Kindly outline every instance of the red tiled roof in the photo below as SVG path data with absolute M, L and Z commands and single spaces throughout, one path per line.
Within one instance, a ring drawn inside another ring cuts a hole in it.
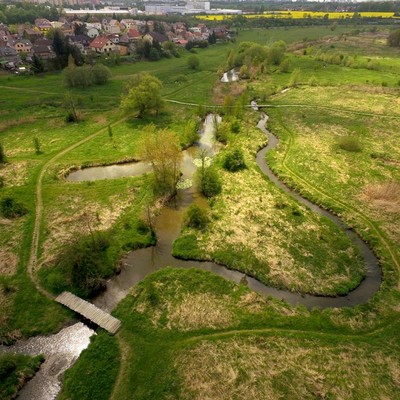
M 100 37 L 96 37 L 90 44 L 90 47 L 100 49 L 104 47 L 109 40 L 109 38 L 102 36 L 98 36 Z
M 137 38 L 141 36 L 141 34 L 135 29 L 129 29 L 127 34 L 129 38 Z

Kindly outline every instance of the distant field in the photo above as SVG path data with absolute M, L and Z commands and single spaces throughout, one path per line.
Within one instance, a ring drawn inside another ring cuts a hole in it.
M 331 19 L 335 20 L 340 19 L 350 19 L 355 18 L 355 13 L 341 12 L 322 12 L 300 11 L 267 11 L 262 14 L 243 14 L 244 17 L 250 19 L 258 18 L 281 19 Z M 356 14 L 357 18 L 373 18 L 398 19 L 400 16 L 392 12 L 361 12 Z M 208 21 L 230 19 L 235 17 L 235 15 L 216 14 L 214 15 L 202 15 L 195 17 L 199 19 Z

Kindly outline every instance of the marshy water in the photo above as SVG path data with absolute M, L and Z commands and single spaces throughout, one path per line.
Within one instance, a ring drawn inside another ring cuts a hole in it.
M 257 154 L 257 163 L 262 171 L 280 188 L 314 211 L 332 220 L 342 231 L 346 233 L 359 249 L 364 259 L 366 267 L 366 276 L 359 286 L 345 296 L 331 297 L 304 295 L 270 287 L 242 273 L 211 262 L 202 262 L 179 260 L 171 255 L 173 241 L 179 236 L 184 212 L 190 204 L 195 203 L 208 207 L 207 200 L 199 194 L 193 185 L 180 190 L 174 198 L 163 207 L 155 222 L 157 241 L 156 246 L 130 252 L 123 259 L 123 265 L 120 273 L 109 280 L 105 291 L 94 299 L 93 303 L 109 313 L 127 294 L 135 284 L 143 279 L 149 274 L 163 267 L 170 266 L 181 268 L 198 268 L 210 271 L 237 283 L 244 282 L 252 289 L 260 294 L 273 296 L 294 305 L 301 304 L 308 308 L 319 307 L 350 307 L 364 303 L 379 290 L 381 282 L 381 270 L 374 254 L 363 241 L 336 216 L 308 201 L 290 189 L 278 179 L 267 165 L 265 157 L 267 152 L 277 146 L 279 140 L 265 128 L 268 118 L 264 115 L 257 127 L 269 137 L 268 145 Z M 6 348 L 0 348 L 0 351 L 17 352 L 28 354 L 45 354 L 46 361 L 39 372 L 21 391 L 18 399 L 47 400 L 54 399 L 60 389 L 59 378 L 65 370 L 71 366 L 82 350 L 88 346 L 90 337 L 95 332 L 80 322 L 51 336 L 33 338 Z M 206 119 L 200 140 L 192 147 L 184 151 L 182 165 L 182 180 L 190 183 L 196 170 L 196 161 L 200 150 L 206 150 L 211 158 L 219 150 L 214 140 L 214 124 L 217 119 L 210 114 Z M 126 175 L 112 176 L 101 175 L 97 170 L 110 167 L 96 167 L 96 172 L 92 174 L 93 168 L 87 168 L 87 174 L 81 180 L 109 179 Z
M 142 175 L 146 173 L 151 172 L 152 169 L 150 163 L 136 162 L 131 162 L 133 163 L 128 163 L 112 165 L 91 167 L 84 168 L 70 172 L 65 179 L 68 181 L 74 182 L 89 181 L 93 181 L 105 179 L 113 179 L 125 177 L 138 176 Z
M 224 83 L 234 82 L 239 80 L 239 77 L 237 73 L 234 69 L 231 69 L 231 70 L 224 73 L 221 79 L 221 82 Z

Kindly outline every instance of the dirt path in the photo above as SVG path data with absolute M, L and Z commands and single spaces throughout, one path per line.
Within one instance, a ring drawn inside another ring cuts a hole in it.
M 41 224 L 43 216 L 43 201 L 42 194 L 43 178 L 48 167 L 54 162 L 72 150 L 85 143 L 102 133 L 107 132 L 108 127 L 108 123 L 106 126 L 64 149 L 55 155 L 43 165 L 37 180 L 35 194 L 36 201 L 35 212 L 35 223 L 32 235 L 30 256 L 28 266 L 28 273 L 35 286 L 39 292 L 54 300 L 55 296 L 47 291 L 40 284 L 36 272 L 38 257 Z M 125 117 L 111 124 L 112 127 L 124 121 L 127 117 Z
M 36 89 L 22 88 L 12 86 L 0 85 L 0 88 L 3 89 L 7 89 L 25 92 L 32 93 L 37 93 L 54 95 L 58 95 L 61 93 L 56 92 L 52 92 L 37 90 Z

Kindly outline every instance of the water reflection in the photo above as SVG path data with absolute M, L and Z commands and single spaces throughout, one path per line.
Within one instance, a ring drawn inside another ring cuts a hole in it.
M 29 355 L 33 356 L 41 354 L 45 355 L 45 361 L 38 372 L 21 390 L 18 395 L 18 399 L 23 400 L 51 400 L 55 399 L 60 390 L 60 378 L 64 373 L 77 359 L 82 351 L 87 348 L 90 342 L 90 338 L 95 332 L 81 322 L 65 328 L 56 334 L 48 336 L 44 336 L 34 337 L 27 340 L 22 340 L 12 346 L 0 346 L 0 353 L 15 353 Z

